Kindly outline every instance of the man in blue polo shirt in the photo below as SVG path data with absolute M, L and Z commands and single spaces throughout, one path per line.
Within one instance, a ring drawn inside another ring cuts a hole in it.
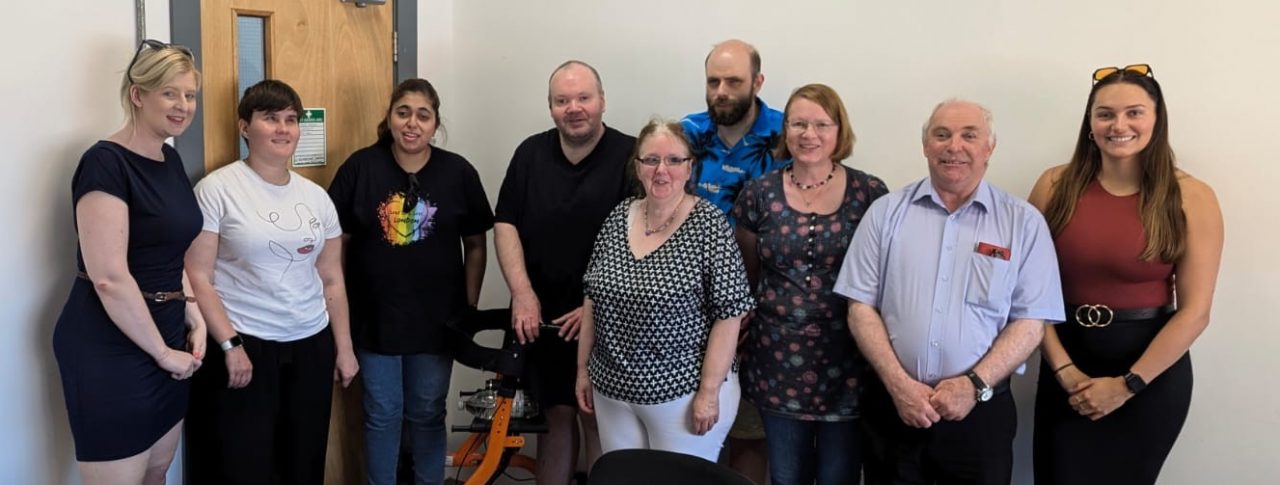
M 731 210 L 739 193 L 747 182 L 786 164 L 790 160 L 774 161 L 773 152 L 781 136 L 783 113 L 771 108 L 757 96 L 764 83 L 759 52 L 754 47 L 740 40 L 732 39 L 715 45 L 704 61 L 707 111 L 686 116 L 681 122 L 698 162 L 696 172 L 690 179 L 697 195 L 712 202 L 726 214 L 731 224 L 735 222 Z M 761 419 L 754 405 L 745 399 L 740 402 L 738 414 L 727 441 L 730 466 L 757 483 L 765 483 L 767 470 L 767 453 Z
M 1028 203 L 983 181 L 996 142 L 991 113 L 976 103 L 953 100 L 938 104 L 921 133 L 930 176 L 876 200 L 868 210 L 851 243 L 834 291 L 851 299 L 848 322 L 860 349 L 876 371 L 863 382 L 862 421 L 866 429 L 865 468 L 867 484 L 940 483 L 1010 484 L 1012 470 L 1012 443 L 1017 424 L 1015 405 L 1008 389 L 1008 375 L 1018 370 L 1043 338 L 1043 325 L 1064 320 L 1058 265 L 1051 237 L 1042 215 Z
M 784 165 L 790 161 L 775 161 L 771 152 L 777 145 L 782 128 L 783 113 L 769 107 L 757 96 L 764 82 L 759 54 L 754 47 L 740 40 L 728 40 L 715 46 L 705 60 L 707 111 L 686 116 L 681 122 L 699 162 L 697 172 L 691 179 L 697 195 L 710 201 L 729 215 L 738 194 L 747 182 Z

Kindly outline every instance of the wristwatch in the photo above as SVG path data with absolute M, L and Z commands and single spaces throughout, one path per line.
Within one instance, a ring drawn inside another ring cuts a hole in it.
M 1142 391 L 1147 387 L 1147 382 L 1140 376 L 1132 372 L 1130 372 L 1122 376 L 1126 386 L 1130 392 L 1136 395 Z
M 226 352 L 230 350 L 243 344 L 242 338 L 237 334 L 222 342 L 219 345 L 222 351 Z
M 966 375 L 972 383 L 975 389 L 975 398 L 977 402 L 987 402 L 993 397 L 994 393 L 993 389 L 984 382 L 973 370 L 969 370 Z

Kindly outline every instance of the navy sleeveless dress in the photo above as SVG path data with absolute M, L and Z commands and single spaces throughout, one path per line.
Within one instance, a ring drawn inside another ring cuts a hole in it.
M 91 282 L 76 277 L 53 333 L 53 347 L 59 369 L 78 461 L 107 461 L 130 457 L 148 449 L 186 415 L 190 381 L 176 381 L 123 333 L 108 316 Z M 201 215 L 178 153 L 168 145 L 163 145 L 163 163 L 138 155 L 113 142 L 100 141 L 83 154 L 72 181 L 73 207 L 87 193 L 100 190 L 128 203 L 128 268 L 144 292 L 180 291 L 184 254 L 201 228 Z M 186 349 L 185 302 L 170 301 L 161 303 L 146 302 L 166 344 L 173 349 Z M 86 269 L 78 247 L 77 266 L 80 271 Z

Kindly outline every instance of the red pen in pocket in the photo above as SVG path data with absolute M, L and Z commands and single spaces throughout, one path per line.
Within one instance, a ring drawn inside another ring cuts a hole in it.
M 1007 261 L 1009 261 L 1011 256 L 1010 250 L 1007 248 L 983 242 L 979 242 L 975 250 L 978 253 L 987 256 Z

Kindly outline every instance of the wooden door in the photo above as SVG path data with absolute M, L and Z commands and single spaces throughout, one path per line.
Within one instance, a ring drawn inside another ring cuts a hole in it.
M 256 17 L 265 19 L 265 41 L 266 77 L 284 81 L 298 91 L 306 108 L 325 108 L 328 127 L 326 166 L 295 169 L 326 188 L 341 162 L 354 151 L 370 144 L 376 139 L 375 125 L 382 120 L 393 85 L 393 5 L 362 7 L 336 0 L 203 0 L 201 4 L 201 44 L 203 55 L 204 160 L 207 172 L 239 159 L 236 106 L 239 100 L 238 78 L 237 22 L 240 17 Z
M 266 78 L 283 80 L 297 90 L 306 108 L 324 108 L 327 126 L 326 165 L 294 169 L 302 175 L 327 188 L 340 164 L 354 151 L 375 142 L 375 126 L 382 120 L 393 85 L 393 4 L 363 8 L 336 0 L 202 0 L 200 7 L 204 128 L 204 156 L 206 173 L 240 158 L 236 107 L 240 97 L 237 43 L 237 30 L 240 17 L 262 18 L 263 54 Z M 348 390 L 335 386 L 326 465 L 326 484 L 363 483 L 363 422 L 359 378 Z

